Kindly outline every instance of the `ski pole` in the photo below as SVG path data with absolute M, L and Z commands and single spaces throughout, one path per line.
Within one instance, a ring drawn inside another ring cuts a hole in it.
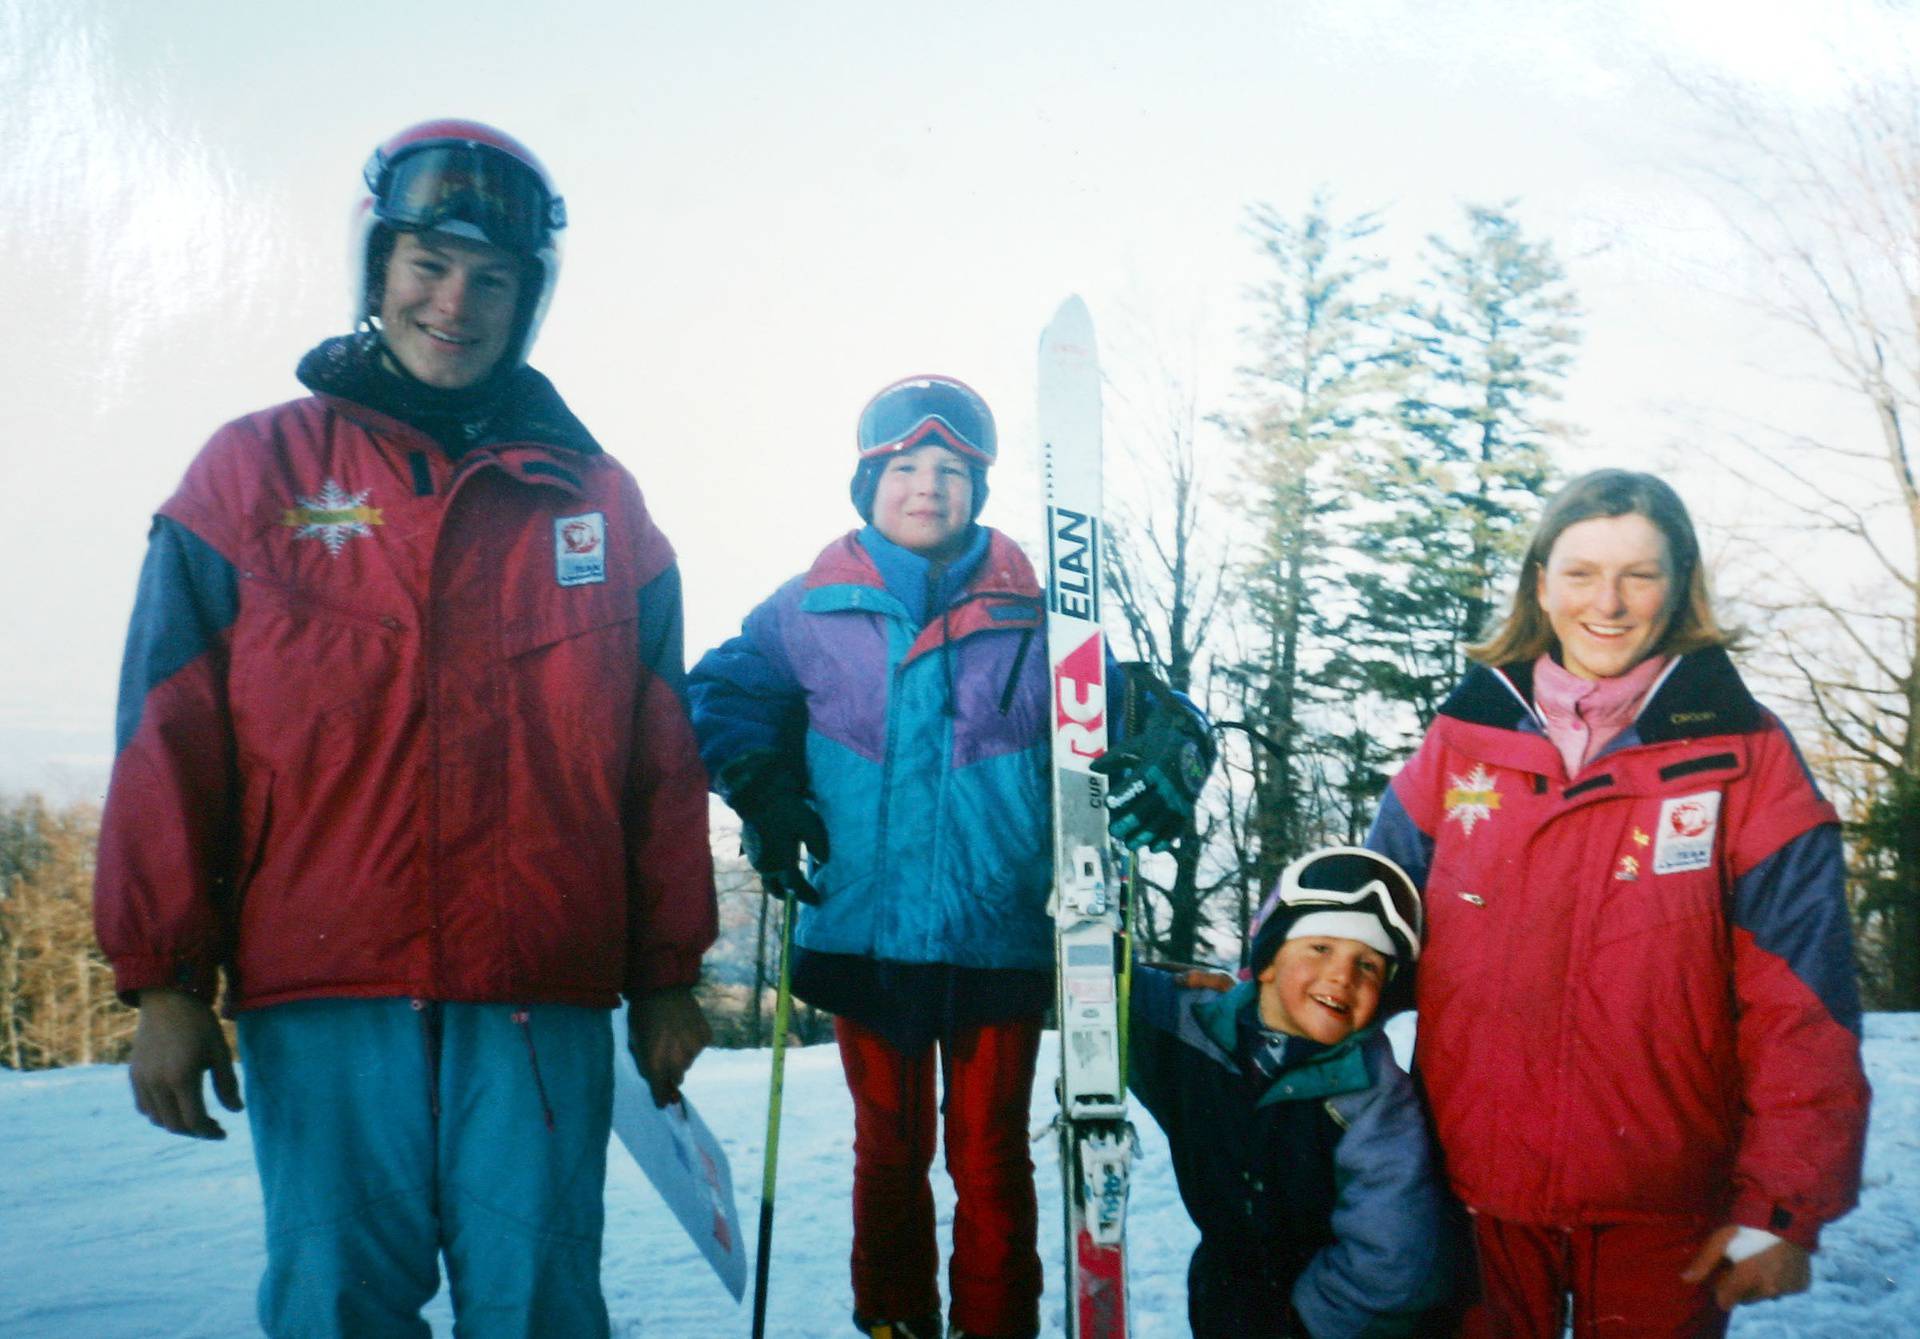
M 775 1008 L 773 1050 L 758 1236 L 752 1328 L 753 1339 L 764 1339 L 777 1167 L 777 1151 L 783 1089 L 785 1049 L 790 1007 L 790 961 L 792 949 L 797 870 L 793 875 L 776 875 L 783 906 L 781 952 Z
M 1122 892 L 1122 929 L 1120 937 L 1121 959 L 1118 990 L 1117 1039 L 1119 1080 L 1123 1093 L 1128 1082 L 1129 1064 L 1130 1003 L 1134 969 L 1135 918 L 1138 910 L 1138 854 L 1129 848 L 1123 857 Z
M 765 951 L 770 898 L 763 895 L 759 910 L 755 963 L 752 1016 L 752 1044 L 757 1047 L 761 1039 L 760 1032 L 762 1021 L 762 1005 L 765 971 Z
M 1135 927 L 1138 904 L 1139 855 L 1136 848 L 1126 846 L 1122 851 L 1121 876 L 1121 929 L 1118 938 L 1121 955 L 1118 986 L 1117 1043 L 1120 1092 L 1125 1093 L 1129 1076 L 1129 1041 L 1131 989 L 1133 978 Z M 1128 675 L 1124 681 L 1121 713 L 1126 733 L 1131 736 L 1141 730 L 1142 699 L 1148 691 L 1142 676 Z

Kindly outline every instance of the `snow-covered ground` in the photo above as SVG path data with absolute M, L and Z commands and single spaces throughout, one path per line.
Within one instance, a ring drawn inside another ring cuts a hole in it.
M 160 1134 L 133 1114 L 122 1068 L 93 1067 L 26 1074 L 0 1072 L 0 1244 L 0 1335 L 111 1338 L 237 1337 L 254 1332 L 251 1292 L 262 1261 L 260 1209 L 244 1117 L 232 1119 L 223 1145 L 192 1142 Z M 1812 1294 L 1740 1311 L 1732 1328 L 1738 1339 L 1909 1339 L 1920 1334 L 1920 1013 L 1868 1017 L 1866 1055 L 1875 1095 L 1862 1204 L 1825 1236 Z M 834 1048 L 820 1045 L 789 1054 L 769 1332 L 784 1339 L 851 1335 L 846 1261 L 849 1241 L 850 1111 Z M 671 1338 L 748 1330 L 749 1307 L 735 1304 L 675 1226 L 636 1167 L 617 1148 L 610 1159 L 604 1280 L 616 1335 Z M 1184 1267 L 1195 1237 L 1173 1189 L 1163 1138 L 1146 1119 L 1130 1224 L 1136 1333 L 1145 1339 L 1185 1336 Z M 710 1052 L 695 1066 L 688 1088 L 728 1150 L 746 1233 L 755 1231 L 768 1068 L 765 1052 Z M 1047 1336 L 1060 1336 L 1056 1186 L 1049 1141 L 1036 1144 L 1049 1293 L 1043 1307 Z M 1042 1081 L 1033 1108 L 1036 1130 L 1050 1117 L 1050 1083 Z M 452 1333 L 444 1296 L 427 1313 L 438 1336 Z M 944 1224 L 952 1198 L 937 1175 Z M 1054 1061 L 1043 1051 L 1042 1076 Z

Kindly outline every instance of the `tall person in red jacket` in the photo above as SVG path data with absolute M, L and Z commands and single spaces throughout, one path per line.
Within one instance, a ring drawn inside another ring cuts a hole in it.
M 1856 1202 L 1868 1108 L 1839 827 L 1780 721 L 1751 697 L 1732 665 L 1711 607 L 1692 522 L 1675 492 L 1654 476 L 1605 469 L 1576 479 L 1549 503 L 1526 552 L 1513 604 L 1387 794 L 1369 841 L 1423 884 L 1429 923 L 1416 986 L 1419 1025 L 1416 1055 L 1454 1191 L 1473 1213 L 1482 1297 L 1465 1322 L 1467 1336 L 1559 1337 L 1569 1296 L 1575 1335 L 1720 1336 L 1732 1306 L 1805 1290 L 1820 1229 Z
M 357 331 L 314 348 L 296 370 L 312 395 L 238 419 L 215 433 L 155 520 L 129 635 L 97 877 L 96 925 L 124 998 L 141 1006 L 130 1071 L 138 1109 L 166 1131 L 220 1139 L 202 1095 L 205 1076 L 227 1109 L 242 1109 L 234 1070 L 212 1008 L 221 975 L 237 1022 L 248 1114 L 265 1200 L 268 1267 L 259 1292 L 260 1323 L 270 1335 L 421 1335 L 442 1258 L 463 1335 L 606 1335 L 598 1262 L 614 1058 L 608 1009 L 631 998 L 631 1052 L 663 1103 L 710 1035 L 690 992 L 715 926 L 704 776 L 685 711 L 678 569 L 635 484 L 525 361 L 555 283 L 564 207 L 543 166 L 516 140 L 476 122 L 437 121 L 405 130 L 377 149 L 364 174 Z

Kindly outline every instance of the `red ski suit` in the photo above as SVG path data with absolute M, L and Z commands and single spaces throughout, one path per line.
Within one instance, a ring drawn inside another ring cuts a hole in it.
M 1369 844 L 1401 862 L 1425 889 L 1429 935 L 1417 969 L 1417 1068 L 1430 1098 L 1453 1189 L 1471 1209 L 1514 1223 L 1554 1226 L 1653 1221 L 1751 1225 L 1812 1249 L 1822 1225 L 1849 1210 L 1857 1196 L 1869 1097 L 1859 1055 L 1859 1022 L 1836 812 L 1817 792 L 1782 725 L 1751 698 L 1722 651 L 1683 656 L 1613 746 L 1569 777 L 1529 706 L 1529 665 L 1473 670 L 1449 700 L 1386 798 Z
M 387 997 L 612 1006 L 620 996 L 691 984 L 715 928 L 704 777 L 682 701 L 678 569 L 630 474 L 592 442 L 541 378 L 534 418 L 553 432 L 467 451 L 456 463 L 425 434 L 354 402 L 319 394 L 246 417 L 217 432 L 159 515 L 129 638 L 117 757 L 103 825 L 97 883 L 96 924 L 124 995 L 164 985 L 211 997 L 217 965 L 230 969 L 230 1003 L 239 1010 L 316 997 Z

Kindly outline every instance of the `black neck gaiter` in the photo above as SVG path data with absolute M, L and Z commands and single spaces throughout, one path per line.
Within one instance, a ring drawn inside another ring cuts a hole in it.
M 432 437 L 453 459 L 488 441 L 518 369 L 496 374 L 471 387 L 449 390 L 431 386 L 397 368 L 376 332 L 364 331 L 325 342 L 304 356 L 295 375 L 311 389 L 355 401 L 405 423 Z

